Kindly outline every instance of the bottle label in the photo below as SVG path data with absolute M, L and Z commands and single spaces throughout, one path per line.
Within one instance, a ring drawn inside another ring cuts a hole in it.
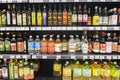
M 55 52 L 62 52 L 62 44 L 57 44 L 56 42 L 55 47 Z
M 5 49 L 6 51 L 10 51 L 10 41 L 5 40 Z
M 77 14 L 73 14 L 72 17 L 72 22 L 75 22 L 76 24 L 77 20 Z
M 32 25 L 36 25 L 36 13 L 34 12 L 32 12 Z
M 57 25 L 57 12 L 53 12 L 53 25 Z
M 83 22 L 88 22 L 88 16 L 89 15 L 85 14 L 83 16 Z
M 55 49 L 55 43 L 53 42 L 48 42 L 48 53 L 54 53 Z
M 117 15 L 112 15 L 112 25 L 117 25 L 118 17 Z
M 100 76 L 100 69 L 93 69 L 93 76 Z
M 104 17 L 103 18 L 103 25 L 108 25 L 108 17 L 106 16 Z
M 28 50 L 34 50 L 34 42 L 28 42 Z
M 93 25 L 99 25 L 99 16 L 93 16 Z
M 82 14 L 79 14 L 78 17 L 78 22 L 82 22 Z
M 118 22 L 120 25 L 120 14 L 118 17 Z
M 53 70 L 56 71 L 61 72 L 61 64 L 54 64 L 54 66 Z
M 106 42 L 106 53 L 111 53 L 112 51 L 112 42 Z
M 67 12 L 63 12 L 63 25 L 67 25 L 67 16 L 68 16 Z
M 18 66 L 14 66 L 14 78 L 16 79 L 17 78 L 18 80 Z
M 119 78 L 120 77 L 119 73 L 120 75 L 120 70 L 118 69 L 113 70 L 113 73 L 111 75 L 112 77 L 117 78 Z M 118 80 L 119 80 L 120 79 L 118 79 Z
M 23 78 L 23 74 L 24 76 L 23 71 L 24 73 L 23 69 L 24 68 L 19 68 L 19 77 Z
M 68 25 L 71 26 L 72 24 L 72 12 L 68 12 Z M 61 16 L 61 18 L 62 18 L 62 17 Z
M 99 42 L 94 42 L 93 45 L 93 52 L 99 52 L 99 48 L 100 50 L 99 46 Z
M 45 12 L 43 12 L 43 25 L 47 25 L 47 13 Z
M 70 43 L 69 42 L 68 47 L 69 52 L 75 52 L 76 48 L 75 50 L 76 44 L 74 43 Z
M 83 43 L 82 46 L 82 53 L 83 53 L 87 54 L 88 52 L 88 44 L 87 43 Z
M 26 45 L 26 41 L 24 41 L 24 50 L 25 52 L 27 48 Z
M 33 79 L 34 77 L 34 70 L 32 69 L 30 69 L 30 72 L 29 79 Z
M 45 52 L 46 54 L 47 50 L 47 42 L 41 42 L 41 52 Z
M 25 67 L 27 68 L 24 68 L 24 79 L 29 79 L 29 75 L 30 71 L 29 68 Z
M 110 26 L 112 23 L 112 16 L 110 14 L 109 19 L 109 21 L 108 22 Z
M 2 16 L 0 14 L 0 26 L 2 26 Z
M 110 70 L 102 69 L 102 76 L 106 77 L 110 77 Z
M 35 42 L 35 50 L 40 50 L 40 42 Z
M 100 53 L 105 53 L 106 49 L 106 44 L 105 43 L 101 43 L 100 46 Z
M 22 19 L 23 22 L 23 25 L 27 25 L 26 17 L 26 13 L 23 13 L 22 16 L 23 21 Z
M 0 77 L 2 77 L 2 69 L 0 69 Z
M 2 24 L 5 25 L 6 25 L 6 15 L 4 14 L 2 14 Z
M 22 25 L 22 18 L 21 14 L 18 13 L 17 16 L 17 25 Z
M 16 43 L 11 43 L 11 51 L 16 51 Z
M 83 69 L 83 76 L 86 77 L 91 77 L 91 69 Z
M 99 25 L 102 25 L 103 23 L 102 16 L 100 16 L 99 19 Z
M 62 43 L 62 51 L 67 51 L 67 43 Z
M 9 69 L 10 79 L 14 79 L 14 73 L 13 64 L 11 62 Z
M 65 77 L 69 76 L 67 77 L 71 76 L 72 72 L 71 69 L 63 68 L 63 76 L 67 76 Z
M 0 41 L 0 51 L 4 51 L 4 42 L 2 41 Z
M 11 13 L 7 12 L 7 25 L 10 25 L 11 23 L 10 14 Z
M 92 20 L 91 16 L 88 16 L 88 20 L 87 25 L 92 25 Z
M 38 12 L 37 15 L 37 25 L 42 25 L 42 16 L 41 12 Z
M 88 45 L 88 52 L 91 53 L 92 53 L 93 49 L 92 51 L 92 44 L 90 42 Z
M 24 50 L 24 43 L 22 42 L 17 42 L 17 51 L 19 52 L 23 52 Z
M 80 42 L 76 42 L 76 51 L 79 51 L 80 49 Z
M 62 25 L 62 12 L 58 12 L 58 25 Z M 69 18 L 68 19 L 69 21 Z
M 27 18 L 28 24 L 29 25 L 31 25 L 31 17 L 32 16 L 28 15 L 28 20 Z
M 117 48 L 118 50 L 116 51 L 120 53 L 120 45 L 119 44 Z
M 74 68 L 73 71 L 73 75 L 76 76 L 81 76 L 82 72 L 81 74 L 82 70 L 80 69 Z
M 116 51 L 117 53 L 117 49 L 118 43 L 117 42 L 112 42 L 112 51 Z
M 8 69 L 6 67 L 2 67 L 2 77 L 4 78 L 8 78 Z

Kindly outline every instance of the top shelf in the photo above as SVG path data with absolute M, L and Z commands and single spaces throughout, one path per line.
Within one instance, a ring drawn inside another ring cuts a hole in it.
M 120 0 L 0 0 L 0 3 L 52 3 L 56 2 L 54 3 L 59 2 L 57 3 L 61 2 L 59 3 L 64 2 L 62 3 L 67 2 L 120 2 Z

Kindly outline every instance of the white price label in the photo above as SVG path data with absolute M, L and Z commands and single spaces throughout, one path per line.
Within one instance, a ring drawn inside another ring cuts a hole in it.
M 107 0 L 100 0 L 101 2 L 105 2 Z
M 22 2 L 22 0 L 17 0 L 17 2 Z
M 47 56 L 45 55 L 42 56 L 43 59 L 47 59 Z
M 119 28 L 118 27 L 114 27 L 114 30 L 119 30 Z
M 11 27 L 10 29 L 11 31 L 16 29 L 14 28 L 16 27 Z
M 60 0 L 55 0 L 55 2 L 60 2 Z
M 23 27 L 19 28 L 21 29 L 21 31 L 26 29 Z
M 47 28 L 46 27 L 42 27 L 42 30 L 47 30 Z
M 47 27 L 47 30 L 51 30 L 51 27 Z
M 5 28 L 3 27 L 2 26 L 1 31 L 5 31 Z
M 113 59 L 117 59 L 117 56 L 113 56 Z
M 72 30 L 72 27 L 67 27 L 67 30 Z
M 41 30 L 41 27 L 38 27 L 35 29 L 40 30 Z
M 27 55 L 23 55 L 23 58 L 27 58 Z
M 56 27 L 56 30 L 61 30 L 61 27 Z
M 112 56 L 107 56 L 107 60 L 108 58 L 110 61 L 111 57 Z
M 6 31 L 10 31 L 10 27 L 6 27 Z
M 29 27 L 26 27 L 23 29 L 28 30 L 29 30 Z
M 113 0 L 113 2 L 117 2 L 119 0 Z
M 101 28 L 100 27 L 96 27 L 96 30 L 101 30 Z
M 120 56 L 118 56 L 118 59 L 120 59 Z
M 107 27 L 102 27 L 102 30 L 107 30 Z
M 30 3 L 34 2 L 34 0 L 29 0 Z
M 11 60 L 12 59 L 16 57 L 14 55 L 10 55 Z
M 100 59 L 104 59 L 104 56 L 100 56 Z
M 31 27 L 31 30 L 36 30 L 36 28 L 35 27 Z
M 94 56 L 89 56 L 90 59 L 94 59 Z
M 16 58 L 20 59 L 22 57 L 20 55 L 16 55 Z
M 61 30 L 66 30 L 66 27 L 61 27 Z
M 6 0 L 9 2 L 7 3 L 12 3 L 12 0 Z
M 83 59 L 88 59 L 88 56 L 83 56 Z
M 96 55 L 95 58 L 96 59 L 100 59 L 100 57 Z
M 66 0 L 62 0 L 62 2 L 68 2 Z
M 52 30 L 56 30 L 58 28 L 56 27 L 52 27 Z
M 74 0 L 74 2 L 79 2 L 79 0 Z
M 61 57 L 62 56 L 58 55 L 57 54 L 56 59 L 61 59 Z
M 71 55 L 71 59 L 75 59 L 77 58 L 73 55 Z
M 20 30 L 20 28 L 18 27 L 16 27 L 16 30 Z
M 54 0 L 49 0 L 49 2 L 54 2 Z
M 7 1 L 6 0 L 2 0 L 2 3 L 6 3 Z
M 3 55 L 0 55 L 1 60 L 3 57 Z
M 78 27 L 78 30 L 82 30 L 82 27 Z
M 77 30 L 77 27 L 72 27 L 72 30 Z
M 39 0 L 39 2 L 43 2 L 43 0 Z
M 32 58 L 35 59 L 36 59 L 36 55 L 32 55 Z
M 87 0 L 87 2 L 92 2 L 92 0 Z
M 94 28 L 93 27 L 89 27 L 89 30 L 93 30 Z

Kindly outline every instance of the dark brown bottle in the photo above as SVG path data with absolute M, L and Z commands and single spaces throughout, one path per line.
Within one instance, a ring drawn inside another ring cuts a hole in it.
M 61 26 L 62 24 L 62 14 L 61 5 L 59 5 L 58 16 L 57 15 L 58 22 L 58 26 Z
M 101 36 L 100 43 L 100 53 L 105 53 L 106 51 L 106 45 L 105 41 L 106 43 L 105 38 L 105 32 L 101 32 Z
M 117 53 L 120 54 L 120 35 L 119 33 L 118 42 Z
M 92 21 L 91 10 L 92 9 L 88 8 L 88 18 L 87 25 L 92 25 Z
M 32 22 L 31 15 L 31 9 L 29 5 L 27 13 L 27 25 L 31 26 Z
M 83 26 L 86 26 L 88 21 L 88 14 L 87 9 L 87 5 L 84 5 L 83 16 Z
M 48 16 L 48 26 L 52 26 L 53 24 L 53 13 L 51 7 L 51 5 L 49 5 Z
M 22 13 L 22 25 L 25 26 L 27 25 L 27 16 L 26 11 L 26 7 L 24 5 Z
M 15 4 L 13 4 L 12 11 L 12 25 L 16 25 L 16 18 L 17 16 L 16 15 Z
M 17 49 L 16 41 L 15 36 L 15 34 L 12 35 L 11 44 L 11 53 L 16 53 Z
M 112 53 L 117 53 L 118 40 L 116 36 L 116 33 L 113 33 L 113 37 L 112 44 Z
M 79 5 L 78 8 L 78 26 L 82 26 L 83 18 L 81 7 L 81 5 Z
M 5 49 L 6 53 L 10 53 L 11 48 L 10 43 L 10 33 L 6 33 L 5 44 Z
M 119 7 L 117 13 L 118 11 L 118 25 L 120 25 L 120 9 Z
M 53 15 L 53 26 L 56 26 L 57 24 L 57 16 L 58 14 L 56 9 L 56 5 L 54 6 Z
M 68 15 L 68 26 L 71 26 L 72 24 L 72 14 L 71 5 L 69 3 Z
M 106 44 L 106 53 L 112 53 L 112 41 L 111 34 L 109 33 L 107 33 L 107 37 Z
M 68 18 L 68 13 L 66 7 L 66 5 L 64 5 L 63 13 L 62 14 L 62 20 L 63 18 L 62 23 L 63 26 L 67 26 L 68 19 L 67 16 Z

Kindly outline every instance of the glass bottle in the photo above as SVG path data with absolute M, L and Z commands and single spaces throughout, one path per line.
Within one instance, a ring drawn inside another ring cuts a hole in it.
M 68 21 L 67 19 L 68 23 L 67 21 L 68 25 L 68 26 L 72 26 L 72 14 L 71 5 L 69 3 L 68 15 Z
M 43 23 L 42 22 L 43 26 L 47 26 L 47 15 L 46 6 L 44 4 L 43 8 L 42 17 L 43 21 L 42 19 Z
M 24 73 L 23 75 L 24 71 L 24 67 L 23 62 L 21 59 L 18 65 L 19 69 L 18 72 L 19 70 L 19 79 L 23 79 L 24 77 Z
M 24 70 L 23 68 L 24 72 L 24 80 L 29 80 L 29 77 L 28 77 L 30 73 L 30 69 L 28 59 L 25 59 L 24 66 Z
M 39 35 L 36 35 L 35 44 L 35 50 L 34 48 L 35 53 L 40 54 L 40 40 Z
M 51 7 L 51 5 L 49 5 L 48 16 L 48 26 L 52 26 L 53 24 L 53 13 Z
M 113 37 L 112 44 L 112 52 L 113 54 L 117 53 L 118 40 L 116 36 L 116 33 L 113 33 Z
M 9 68 L 9 78 L 10 80 L 14 80 L 14 64 L 13 59 L 10 59 L 9 66 L 8 64 Z
M 103 31 L 102 34 L 100 41 L 100 53 L 105 53 L 106 51 L 106 46 L 105 33 Z
M 27 25 L 31 26 L 32 25 L 32 21 L 31 12 L 30 4 L 28 7 L 27 16 Z
M 117 53 L 120 54 L 120 36 L 119 34 L 118 41 Z
M 7 80 L 9 76 L 8 73 L 8 68 L 7 61 L 8 60 L 4 59 L 4 62 L 2 66 L 2 78 L 5 80 Z
M 16 53 L 17 49 L 16 41 L 15 36 L 15 34 L 12 35 L 11 44 L 11 51 L 12 53 Z
M 2 11 L 2 26 L 6 26 L 7 22 L 5 21 L 7 21 L 6 16 L 6 10 L 4 8 Z
M 59 5 L 58 16 L 57 15 L 58 22 L 58 26 L 61 26 L 62 24 L 62 14 L 61 5 Z
M 57 23 L 57 18 L 58 14 L 56 9 L 56 5 L 54 5 L 53 16 L 53 26 L 56 26 L 58 22 Z
M 76 5 L 73 6 L 73 10 L 72 14 L 73 12 L 72 17 L 72 24 L 73 26 L 77 26 L 77 14 Z
M 108 25 L 108 16 L 107 7 L 105 7 L 103 11 L 103 25 Z
M 32 37 L 32 35 L 30 35 L 28 41 L 28 53 L 30 54 L 34 54 L 34 41 Z
M 63 36 L 62 43 L 62 52 L 67 52 L 68 50 L 68 43 L 66 42 L 68 42 L 66 38 L 66 37 L 65 33 Z
M 101 19 L 103 19 L 102 15 L 102 11 L 100 6 L 99 9 L 99 25 L 103 25 L 103 20 Z
M 20 8 L 20 6 L 18 6 L 17 17 L 17 25 L 20 26 L 22 25 L 22 14 Z
M 107 33 L 107 37 L 106 44 L 106 53 L 112 53 L 112 40 L 110 36 L 110 33 Z
M 55 52 L 58 53 L 62 52 L 62 44 L 60 39 L 60 35 L 57 35 L 57 38 L 55 42 Z
M 34 72 L 33 63 L 30 63 L 30 68 L 29 66 L 30 70 L 29 68 L 30 72 L 29 75 L 31 76 L 30 79 L 34 79 Z
M 80 42 L 79 35 L 76 35 L 75 41 L 76 43 L 76 52 L 79 52 L 80 50 Z
M 98 6 L 95 6 L 95 13 L 93 17 L 93 22 L 92 20 L 93 23 L 91 24 L 95 25 L 99 25 L 99 21 L 98 23 L 99 19 L 98 10 Z
M 91 10 L 92 9 L 88 8 L 88 20 L 87 25 L 92 25 L 92 19 Z
M 4 46 L 5 43 L 4 42 L 3 33 L 0 33 L 0 53 L 4 52 L 5 50 L 5 44 Z
M 10 44 L 11 44 L 10 40 L 9 36 L 10 38 L 10 33 L 6 33 L 5 44 L 5 49 L 6 53 L 10 53 L 11 48 Z
M 118 19 L 117 8 L 113 8 L 112 21 L 112 25 L 117 25 Z
M 12 13 L 12 25 L 16 25 L 16 15 L 15 4 L 13 4 Z
M 0 9 L 0 28 L 2 25 L 2 11 Z
M 32 25 L 35 26 L 36 24 L 36 16 L 35 5 L 33 5 L 32 12 L 31 16 L 32 14 Z
M 118 22 L 117 20 L 119 26 L 120 24 L 120 9 L 119 7 L 117 11 L 118 15 Z
M 91 39 L 88 39 L 88 53 L 92 53 L 93 49 L 92 51 L 93 46 L 92 48 L 92 43 Z
M 81 7 L 81 5 L 79 5 L 78 8 L 78 26 L 82 26 L 83 21 L 83 17 Z
M 14 66 L 13 65 L 14 73 L 14 79 L 16 80 L 20 77 L 18 75 L 19 73 L 18 67 L 19 69 L 18 64 L 18 59 L 15 59 Z
M 8 4 L 8 9 L 6 14 L 7 16 L 7 25 L 10 26 L 11 24 L 11 13 L 10 4 Z
M 42 14 L 40 5 L 38 5 L 37 18 L 37 24 L 38 26 L 42 26 Z
M 86 26 L 88 21 L 88 14 L 87 9 L 87 5 L 85 3 L 83 13 L 83 26 Z
M 64 9 L 62 15 L 63 20 L 62 24 L 63 26 L 67 26 L 67 24 L 68 20 L 67 22 L 68 13 L 66 9 L 66 5 L 64 5 Z
M 22 22 L 23 26 L 26 26 L 27 24 L 27 16 L 26 11 L 26 7 L 24 5 L 22 13 Z

